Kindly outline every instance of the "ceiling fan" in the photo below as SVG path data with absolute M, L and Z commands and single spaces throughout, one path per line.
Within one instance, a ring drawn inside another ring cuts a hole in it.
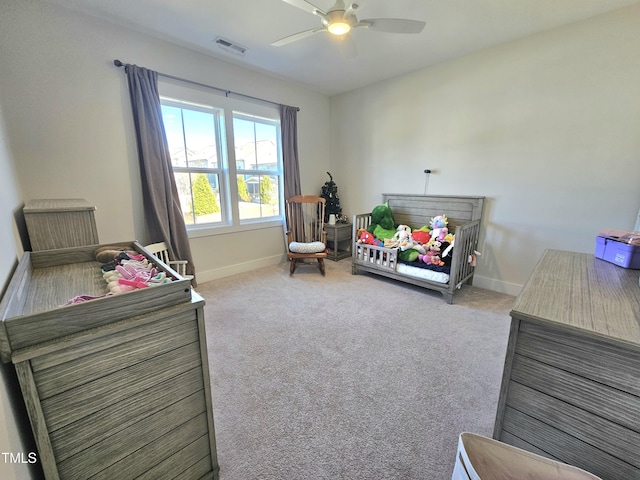
M 327 32 L 335 36 L 339 39 L 342 52 L 347 59 L 356 56 L 356 49 L 350 34 L 351 30 L 357 28 L 366 28 L 382 32 L 393 33 L 414 34 L 421 33 L 426 22 L 414 20 L 389 18 L 379 18 L 358 20 L 355 13 L 359 6 L 356 2 L 345 5 L 344 0 L 338 0 L 326 12 L 306 0 L 282 0 L 287 3 L 320 17 L 321 26 L 316 28 L 296 33 L 285 37 L 272 43 L 273 46 L 281 46 L 310 36 L 320 32 Z

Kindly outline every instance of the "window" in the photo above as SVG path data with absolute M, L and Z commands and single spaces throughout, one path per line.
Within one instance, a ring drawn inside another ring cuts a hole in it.
M 163 118 L 172 165 L 184 218 L 187 226 L 198 224 L 219 224 L 223 223 L 221 192 L 221 178 L 224 174 L 222 158 L 221 125 L 222 114 L 220 110 L 192 105 L 186 105 L 164 99 L 162 103 Z
M 280 216 L 280 157 L 278 145 L 279 133 L 279 123 L 234 112 L 233 123 L 236 167 L 239 203 L 239 215 L 241 220 L 275 217 Z
M 185 92 L 178 92 L 183 94 L 179 100 L 175 97 L 161 96 L 163 118 L 171 160 L 183 214 L 188 230 L 231 229 L 245 225 L 259 226 L 275 221 L 280 222 L 283 203 L 282 189 L 282 163 L 279 114 L 276 109 L 225 98 L 210 94 L 204 104 L 201 91 L 197 102 L 193 102 Z

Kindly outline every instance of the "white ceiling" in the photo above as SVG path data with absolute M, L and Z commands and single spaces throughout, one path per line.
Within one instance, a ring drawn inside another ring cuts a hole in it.
M 335 39 L 324 32 L 281 47 L 270 46 L 272 42 L 288 35 L 320 26 L 320 18 L 280 0 L 47 0 L 53 3 L 76 9 L 231 62 L 305 84 L 317 91 L 332 95 L 413 71 L 479 50 L 631 5 L 638 4 L 639 0 L 359 0 L 358 18 L 404 18 L 426 21 L 426 28 L 419 34 L 395 34 L 378 32 L 361 28 L 351 32 L 358 51 L 357 57 L 348 60 L 342 57 Z M 228 53 L 214 43 L 218 35 L 248 48 L 243 57 Z M 335 0 L 310 0 L 325 12 Z

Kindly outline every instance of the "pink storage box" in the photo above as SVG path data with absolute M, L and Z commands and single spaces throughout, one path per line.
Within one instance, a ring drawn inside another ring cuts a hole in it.
M 595 257 L 615 264 L 624 268 L 636 269 L 640 269 L 640 232 L 634 232 L 619 230 L 605 229 L 600 231 L 596 239 Z

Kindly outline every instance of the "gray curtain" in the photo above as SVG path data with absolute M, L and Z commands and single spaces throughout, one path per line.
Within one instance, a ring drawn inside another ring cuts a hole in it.
M 298 154 L 297 135 L 297 108 L 281 104 L 280 109 L 283 163 L 284 189 L 284 194 L 285 200 L 301 194 L 300 177 Z
M 176 185 L 172 169 L 162 117 L 157 78 L 157 72 L 133 65 L 127 65 L 126 70 L 135 125 L 146 222 L 153 242 L 165 241 L 173 259 L 188 260 L 187 274 L 195 275 L 195 271 L 185 224 L 181 209 Z M 194 276 L 192 284 L 196 285 Z

